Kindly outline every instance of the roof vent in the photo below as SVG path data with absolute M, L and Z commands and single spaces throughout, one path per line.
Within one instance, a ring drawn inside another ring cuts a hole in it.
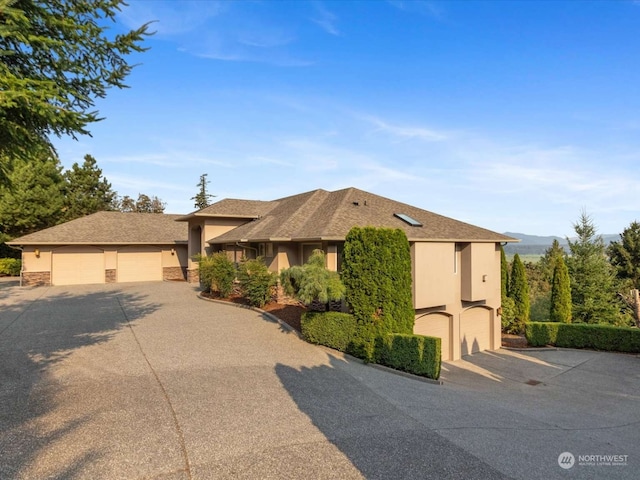
M 400 219 L 405 222 L 411 226 L 416 227 L 421 227 L 424 225 L 423 224 L 411 217 L 405 214 L 399 213 L 394 213 L 394 216 Z

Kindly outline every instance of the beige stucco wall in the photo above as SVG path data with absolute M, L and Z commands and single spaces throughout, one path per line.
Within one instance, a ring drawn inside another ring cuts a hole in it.
M 162 246 L 162 267 L 186 267 L 188 262 L 187 261 L 187 245 L 177 245 L 173 246 Z
M 496 245 L 493 243 L 470 243 L 463 246 L 461 253 L 461 266 L 463 274 L 462 277 L 462 300 L 472 302 L 482 300 L 493 297 L 497 286 L 498 292 L 500 289 L 500 275 L 499 250 L 497 254 L 498 261 L 496 262 Z
M 22 271 L 35 272 L 51 272 L 51 247 L 40 247 L 26 246 L 23 248 L 22 259 Z M 36 248 L 39 252 L 39 256 L 35 255 Z
M 414 308 L 419 309 L 448 305 L 454 303 L 459 296 L 459 276 L 456 270 L 456 251 L 455 244 L 451 242 L 446 243 L 426 242 L 416 242 L 411 245 L 411 252 Z
M 112 269 L 117 269 L 117 247 L 108 246 L 104 248 L 105 266 L 105 270 Z
M 500 271 L 500 255 L 499 244 L 492 243 L 432 244 L 423 244 L 417 243 L 412 245 L 412 266 L 414 282 L 414 302 L 418 329 L 422 335 L 428 333 L 431 328 L 435 337 L 443 331 L 441 318 L 445 315 L 450 317 L 449 356 L 443 360 L 456 360 L 461 358 L 463 334 L 461 328 L 470 315 L 487 317 L 490 327 L 488 333 L 490 338 L 487 349 L 498 349 L 501 345 L 501 320 L 496 311 L 501 306 Z M 448 262 L 455 257 L 455 274 L 451 275 L 453 264 Z

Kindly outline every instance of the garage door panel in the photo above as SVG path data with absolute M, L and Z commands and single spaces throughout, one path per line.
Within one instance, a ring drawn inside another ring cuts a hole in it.
M 488 309 L 480 308 L 475 308 L 462 313 L 460 321 L 460 329 L 461 355 L 466 355 L 477 352 L 491 349 L 491 313 Z
M 72 247 L 52 251 L 52 285 L 69 285 L 105 283 L 105 273 L 104 252 L 96 248 L 90 248 Z
M 117 282 L 124 282 L 158 281 L 162 280 L 162 259 L 160 250 L 147 247 L 126 247 L 119 250 L 117 256 Z
M 441 338 L 441 357 L 443 361 L 451 359 L 451 341 L 452 337 L 451 318 L 449 315 L 435 313 L 437 314 L 429 314 L 416 318 L 414 325 L 414 334 Z

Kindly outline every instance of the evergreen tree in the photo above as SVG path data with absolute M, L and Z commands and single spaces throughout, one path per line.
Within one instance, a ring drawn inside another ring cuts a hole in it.
M 552 282 L 551 299 L 551 304 L 549 316 L 549 320 L 553 322 L 571 323 L 571 315 L 572 305 L 569 272 L 562 256 L 558 256 L 555 262 L 555 265 Z
M 9 175 L 10 187 L 6 185 L 0 187 L 0 232 L 6 240 L 27 234 L 56 225 L 62 220 L 62 212 L 64 201 L 62 168 L 58 159 L 54 156 L 41 150 L 39 155 L 27 160 L 16 160 L 13 169 Z
M 156 196 L 149 197 L 148 195 L 140 193 L 138 196 L 137 201 L 127 195 L 122 197 L 118 197 L 114 200 L 113 205 L 114 209 L 121 212 L 148 213 L 164 213 L 165 206 L 166 204 Z
M 515 330 L 521 333 L 524 331 L 524 324 L 529 321 L 530 302 L 529 297 L 529 291 L 525 269 L 519 255 L 516 253 L 513 260 L 510 281 L 509 292 L 509 297 L 513 299 L 514 303 Z
M 78 163 L 74 163 L 71 169 L 64 172 L 64 177 L 66 182 L 65 189 L 65 208 L 64 217 L 66 221 L 70 220 L 101 211 L 112 209 L 116 194 L 112 189 L 110 184 L 102 175 L 102 171 L 97 165 L 95 158 L 90 155 L 85 155 L 83 165 L 79 167 Z
M 199 190 L 198 194 L 194 197 L 190 198 L 195 202 L 194 206 L 199 210 L 204 208 L 210 205 L 210 200 L 216 196 L 207 192 L 207 186 L 210 182 L 206 178 L 208 174 L 205 173 L 200 176 L 200 180 L 198 184 Z
M 566 252 L 557 239 L 554 239 L 551 246 L 545 252 L 543 256 L 538 263 L 544 277 L 550 284 L 552 280 L 556 262 L 558 258 L 563 258 L 566 256 Z
M 49 136 L 88 134 L 87 125 L 100 119 L 94 108 L 96 99 L 105 97 L 109 87 L 125 87 L 124 80 L 133 68 L 123 58 L 132 52 L 140 52 L 146 50 L 139 45 L 147 34 L 147 24 L 135 30 L 113 35 L 109 26 L 124 3 L 120 0 L 69 1 L 65 0 L 0 0 L 0 106 L 0 157 L 6 181 L 11 159 L 19 157 L 26 161 L 33 161 L 33 148 L 50 145 Z
M 569 246 L 571 255 L 567 260 L 571 285 L 572 305 L 572 322 L 597 323 L 619 323 L 619 311 L 620 311 L 615 291 L 613 270 L 606 257 L 605 252 L 606 248 L 602 239 L 596 232 L 596 228 L 591 218 L 586 212 L 582 212 L 578 222 L 573 225 L 577 238 L 573 241 L 569 240 Z
M 619 279 L 628 282 L 630 288 L 640 289 L 640 222 L 634 221 L 620 235 L 621 239 L 610 244 L 607 250 L 610 262 L 616 270 L 616 274 Z
M 500 249 L 501 255 L 501 299 L 503 303 L 508 296 L 509 276 L 509 267 L 503 247 L 501 245 Z

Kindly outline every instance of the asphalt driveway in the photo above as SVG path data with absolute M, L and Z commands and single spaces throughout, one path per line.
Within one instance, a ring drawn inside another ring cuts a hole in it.
M 0 479 L 80 478 L 167 479 L 213 478 L 378 478 L 382 479 L 441 478 L 636 478 L 640 460 L 640 359 L 635 356 L 576 351 L 516 352 L 490 352 L 443 365 L 443 386 L 405 378 L 303 342 L 297 336 L 258 312 L 199 300 L 192 286 L 175 282 L 24 289 L 0 281 Z M 564 460 L 562 469 L 557 459 L 565 451 Z

